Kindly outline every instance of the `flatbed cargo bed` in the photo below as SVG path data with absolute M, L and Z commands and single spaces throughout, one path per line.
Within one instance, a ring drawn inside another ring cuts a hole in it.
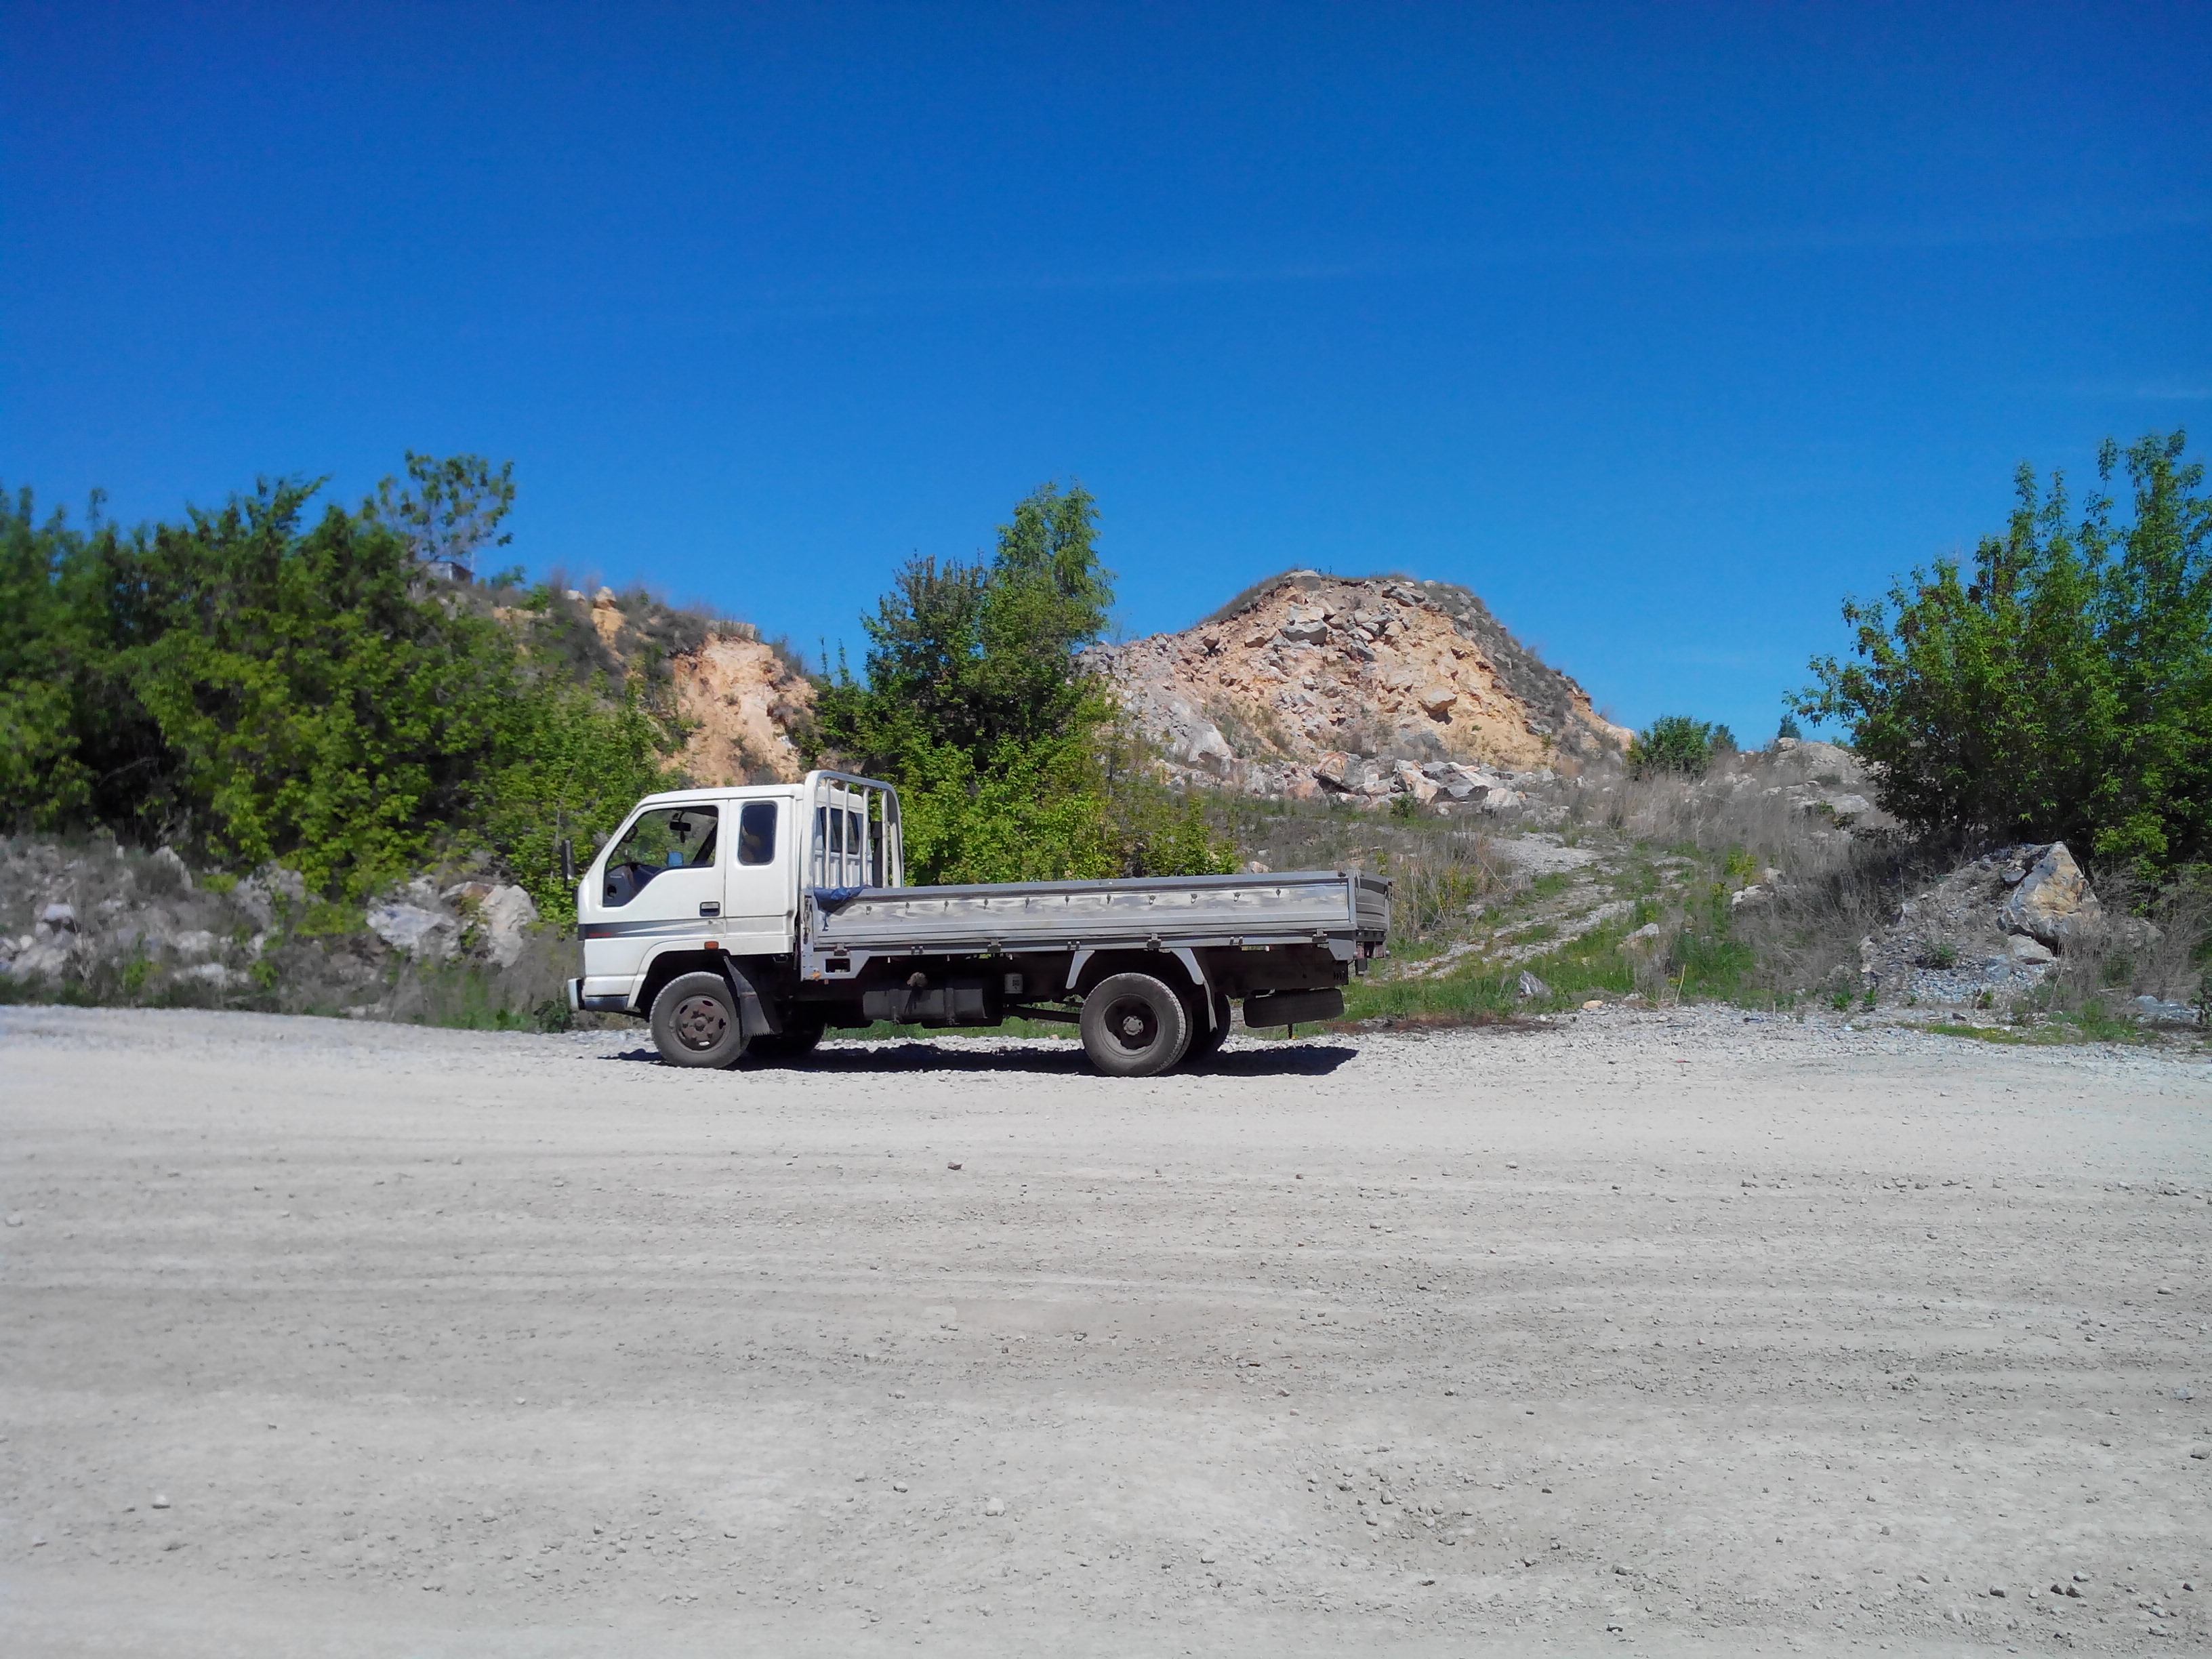
M 1346 870 L 1296 872 L 811 891 L 808 894 L 803 936 L 805 969 L 818 969 L 833 957 L 854 963 L 868 957 L 1261 946 L 1298 944 L 1325 945 L 1343 960 L 1382 941 L 1388 928 L 1389 883 L 1379 878 Z

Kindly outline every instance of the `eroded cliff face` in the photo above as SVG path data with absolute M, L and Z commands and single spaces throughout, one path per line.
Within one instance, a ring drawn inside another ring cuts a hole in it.
M 1517 642 L 1474 594 L 1455 586 L 1394 577 L 1342 579 L 1295 570 L 1262 583 L 1195 628 L 1085 653 L 1181 777 L 1265 795 L 1341 795 L 1373 804 L 1401 793 L 1496 809 L 1513 806 L 1529 773 L 1571 772 L 1625 749 L 1632 734 L 1600 718 L 1583 689 Z M 812 710 L 813 686 L 781 656 L 747 629 L 662 646 L 678 712 L 693 726 L 681 763 L 699 785 L 797 780 L 805 763 L 796 736 Z M 632 661 L 645 640 L 613 592 L 603 589 L 589 601 L 592 628 L 613 659 Z
M 796 781 L 805 775 L 804 760 L 795 736 L 811 713 L 815 688 L 793 664 L 746 626 L 734 632 L 708 631 L 665 657 L 677 713 L 691 728 L 678 763 L 697 787 Z M 635 623 L 612 590 L 603 587 L 590 601 L 589 618 L 595 635 L 617 660 L 634 663 L 641 647 Z M 572 591 L 570 599 L 581 604 L 584 595 Z
M 680 714 L 695 725 L 680 760 L 696 785 L 796 781 L 804 775 L 803 758 L 792 733 L 811 711 L 814 688 L 768 645 L 754 639 L 714 635 L 694 653 L 677 658 L 672 665 Z
M 1577 683 L 1545 665 L 1499 625 L 1479 598 L 1462 587 L 1402 578 L 1342 579 L 1295 570 L 1260 585 L 1222 612 L 1189 629 L 1095 650 L 1090 656 L 1143 728 L 1163 746 L 1176 769 L 1253 793 L 1304 796 L 1332 792 L 1374 797 L 1410 790 L 1427 799 L 1438 784 L 1547 769 L 1570 771 L 1626 747 L 1632 733 L 1601 718 Z

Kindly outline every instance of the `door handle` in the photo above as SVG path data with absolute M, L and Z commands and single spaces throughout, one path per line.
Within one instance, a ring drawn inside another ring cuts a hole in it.
M 701 902 L 697 913 L 703 917 L 714 917 L 720 915 L 720 907 L 718 902 Z

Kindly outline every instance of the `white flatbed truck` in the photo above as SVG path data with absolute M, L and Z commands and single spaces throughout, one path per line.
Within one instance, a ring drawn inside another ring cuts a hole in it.
M 1351 871 L 916 887 L 904 886 L 899 799 L 892 785 L 850 775 L 815 770 L 799 782 L 657 793 L 641 800 L 575 883 L 584 973 L 568 983 L 570 1007 L 647 1018 L 660 1056 L 673 1066 L 727 1066 L 744 1058 L 800 1060 L 829 1028 L 857 1029 L 881 1020 L 941 1028 L 988 1026 L 1013 1016 L 1076 1024 L 1092 1065 L 1108 1075 L 1146 1076 L 1211 1056 L 1229 1033 L 1233 1002 L 1254 1028 L 1322 1021 L 1343 1013 L 1343 988 L 1384 945 L 1389 923 L 1389 883 Z

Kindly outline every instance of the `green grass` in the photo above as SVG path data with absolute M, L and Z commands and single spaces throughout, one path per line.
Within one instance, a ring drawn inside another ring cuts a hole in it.
M 2101 1042 L 2140 1045 L 2156 1042 L 2155 1036 L 2130 1022 L 2112 1018 L 2094 1001 L 2076 1013 L 2048 1015 L 2034 1024 L 2020 1026 L 1979 1026 L 1954 1022 L 1933 1024 L 1923 1028 L 1932 1034 L 1960 1037 L 1989 1043 L 2014 1046 L 2065 1046 Z
M 1555 1011 L 1597 996 L 1622 996 L 1635 989 L 1631 966 L 1618 947 L 1627 929 L 1617 923 L 1601 927 L 1525 963 L 1492 972 L 1473 968 L 1435 979 L 1357 981 L 1346 989 L 1346 1023 L 1382 1019 L 1416 1023 L 1491 1023 L 1513 1013 Z M 1522 971 L 1533 972 L 1552 988 L 1551 997 L 1523 1000 L 1516 989 Z

